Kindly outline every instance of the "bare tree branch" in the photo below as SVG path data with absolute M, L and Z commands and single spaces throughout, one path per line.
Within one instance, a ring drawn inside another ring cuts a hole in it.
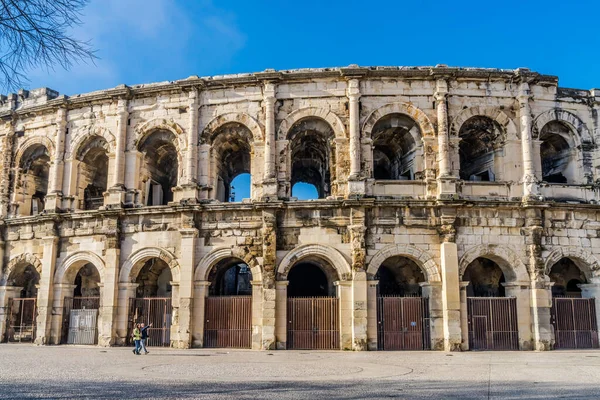
M 97 57 L 89 42 L 77 40 L 70 35 L 72 28 L 81 24 L 81 11 L 87 4 L 89 0 L 0 0 L 0 85 L 6 90 L 16 90 L 28 81 L 26 74 L 29 70 L 42 67 L 51 71 L 57 65 L 68 70 L 75 64 L 81 62 L 94 62 Z

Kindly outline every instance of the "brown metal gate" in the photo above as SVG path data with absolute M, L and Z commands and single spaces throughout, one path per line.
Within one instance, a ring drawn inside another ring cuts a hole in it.
M 32 342 L 35 338 L 36 319 L 37 313 L 36 302 L 36 298 L 13 298 L 9 300 L 7 328 L 7 342 Z
M 209 348 L 251 348 L 252 324 L 252 300 L 251 296 L 217 296 L 206 298 L 205 315 L 204 340 L 204 347 Z
M 288 298 L 287 309 L 287 316 L 288 320 L 287 329 L 287 349 L 293 349 L 322 350 L 335 349 L 340 349 L 339 312 L 339 299 L 334 297 L 296 297 L 292 298 Z
M 555 335 L 555 349 L 576 349 L 599 348 L 595 303 L 595 299 L 591 298 L 558 298 L 554 297 L 552 302 L 551 317 Z
M 98 311 L 100 307 L 100 297 L 65 297 L 63 309 L 61 339 L 61 344 L 94 344 L 97 343 L 97 330 L 90 335 L 87 331 L 85 335 L 87 339 L 85 343 L 76 343 L 72 341 L 69 343 L 69 332 L 70 328 L 79 329 L 79 326 L 75 327 L 71 327 L 71 310 L 94 310 Z M 74 330 L 71 334 L 71 338 L 73 338 Z M 93 321 L 97 323 L 96 319 Z M 91 339 L 91 343 L 87 343 L 90 341 Z
M 157 346 L 170 347 L 170 333 L 172 314 L 172 306 L 171 297 L 167 298 L 130 298 L 129 309 L 127 344 L 132 344 L 131 336 L 134 323 L 142 323 L 148 324 L 152 323 L 152 327 L 148 328 L 148 335 L 147 346 Z
M 380 296 L 377 300 L 378 336 L 378 350 L 425 350 L 431 348 L 430 331 L 429 306 L 429 299 L 420 297 Z
M 469 339 L 469 348 L 473 350 L 518 350 L 518 330 L 516 300 L 515 298 L 483 297 L 472 297 L 467 299 L 468 313 Z

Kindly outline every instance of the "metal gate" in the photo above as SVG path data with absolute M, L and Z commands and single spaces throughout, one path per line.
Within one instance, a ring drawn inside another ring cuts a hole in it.
M 147 346 L 157 346 L 170 347 L 170 334 L 172 314 L 172 308 L 171 297 L 167 298 L 130 298 L 129 309 L 127 344 L 132 344 L 131 336 L 134 323 L 144 323 L 148 325 L 152 322 L 152 327 L 148 328 L 148 335 Z
M 377 300 L 378 342 L 378 350 L 425 350 L 431 348 L 430 331 L 429 306 L 429 299 L 420 297 L 379 296 Z
M 36 304 L 36 298 L 13 298 L 9 300 L 7 328 L 7 341 L 12 342 L 31 342 L 35 339 L 36 317 L 37 313 Z
M 484 298 L 471 297 L 473 298 L 467 298 L 468 314 L 469 338 L 469 348 L 473 350 L 518 350 L 518 332 L 516 298 L 500 298 L 496 297 Z
M 66 297 L 64 300 L 62 331 L 61 344 L 97 344 L 97 317 L 100 304 L 100 297 Z M 81 320 L 79 317 L 72 318 L 73 310 L 75 315 L 81 316 Z M 84 309 L 88 313 L 81 313 Z
M 287 316 L 288 320 L 287 329 L 287 349 L 293 349 L 322 350 L 331 349 L 340 349 L 339 312 L 339 299 L 334 297 L 297 297 L 293 298 L 288 298 L 287 309 Z
M 209 348 L 251 348 L 252 324 L 252 301 L 251 296 L 219 296 L 206 298 L 205 315 L 204 340 L 204 347 Z
M 595 303 L 595 299 L 591 298 L 557 298 L 553 298 L 551 311 L 552 323 L 555 335 L 555 349 L 576 349 L 599 348 Z

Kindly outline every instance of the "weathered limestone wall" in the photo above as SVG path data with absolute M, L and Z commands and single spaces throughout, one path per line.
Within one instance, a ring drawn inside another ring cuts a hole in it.
M 319 264 L 325 272 L 331 292 L 340 302 L 340 349 L 377 349 L 377 300 L 382 266 L 397 256 L 414 261 L 424 275 L 420 292 L 430 300 L 431 348 L 449 351 L 469 349 L 467 299 L 474 287 L 464 276 L 470 264 L 482 258 L 496 264 L 504 280 L 494 289 L 516 298 L 520 349 L 553 349 L 555 337 L 550 319 L 552 267 L 566 257 L 582 271 L 582 296 L 600 298 L 600 219 L 598 178 L 600 127 L 600 92 L 558 88 L 557 78 L 521 69 L 515 71 L 447 68 L 361 68 L 352 66 L 345 68 L 256 73 L 208 78 L 191 77 L 180 81 L 111 89 L 67 98 L 46 88 L 0 98 L 0 148 L 4 156 L 0 168 L 1 255 L 0 286 L 0 331 L 5 338 L 10 299 L 21 296 L 15 277 L 29 264 L 38 272 L 36 344 L 61 343 L 65 298 L 74 296 L 77 272 L 92 265 L 98 273 L 100 298 L 98 343 L 104 346 L 124 344 L 128 335 L 129 299 L 136 296 L 139 272 L 149 260 L 159 259 L 168 266 L 172 281 L 171 346 L 182 348 L 204 346 L 205 303 L 211 289 L 211 270 L 229 259 L 246 264 L 252 275 L 252 349 L 286 349 L 289 272 L 302 261 Z M 88 145 L 105 152 L 108 159 L 104 205 L 98 210 L 83 210 L 83 191 L 90 181 L 92 169 L 81 162 L 80 153 Z M 561 126 L 560 135 L 569 148 L 568 166 L 562 172 L 567 182 L 555 183 L 544 181 L 542 151 L 547 151 L 547 124 Z M 409 148 L 397 158 L 410 173 L 403 179 L 375 179 L 374 152 Z M 174 175 L 177 181 L 170 187 L 172 198 L 168 205 L 147 207 L 148 178 Z M 227 180 L 242 172 L 251 173 L 251 198 L 235 204 L 226 200 Z M 48 171 L 45 211 L 31 216 L 31 199 L 39 178 L 24 173 L 32 168 Z M 320 200 L 296 201 L 291 192 L 295 181 L 315 183 L 322 194 Z M 485 147 L 481 165 L 461 171 L 461 152 Z M 482 168 L 489 169 L 489 180 L 460 179 Z

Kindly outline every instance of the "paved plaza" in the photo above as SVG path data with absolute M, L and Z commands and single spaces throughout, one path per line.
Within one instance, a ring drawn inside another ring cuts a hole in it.
M 286 399 L 442 398 L 470 399 L 511 398 L 543 399 L 554 398 L 600 399 L 600 351 L 511 352 L 471 352 L 459 353 L 425 352 L 338 352 L 204 350 L 178 350 L 153 348 L 147 356 L 134 356 L 129 348 L 72 347 L 68 346 L 42 347 L 28 345 L 0 344 L 0 399 L 28 398 L 59 399 L 79 397 L 96 399 L 115 398 Z

